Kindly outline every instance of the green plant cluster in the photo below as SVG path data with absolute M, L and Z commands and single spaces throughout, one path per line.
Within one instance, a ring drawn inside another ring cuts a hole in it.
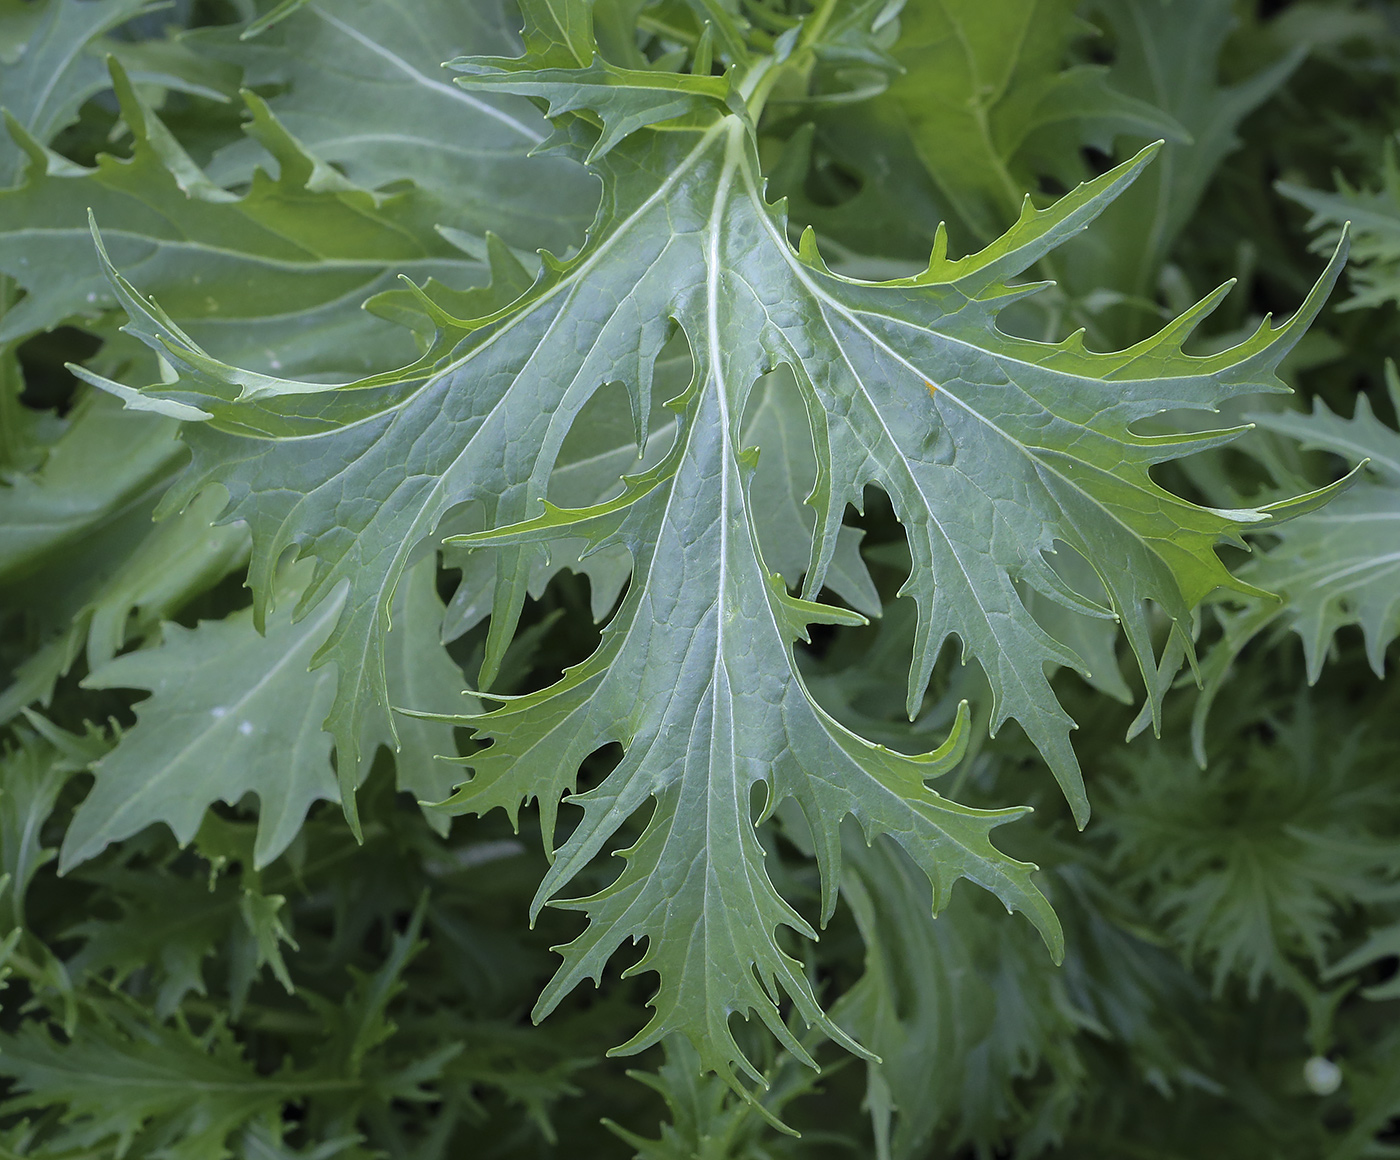
M 1294 1160 L 1400 1157 L 1400 706 L 1392 651 L 1400 626 L 1400 6 L 1385 0 L 173 0 L 0 0 L 0 1127 L 0 1156 L 58 1160 L 452 1160 L 456 1158 Z

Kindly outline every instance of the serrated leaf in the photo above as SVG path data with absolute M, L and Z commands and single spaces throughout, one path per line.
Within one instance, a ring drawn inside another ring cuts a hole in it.
M 1286 718 L 1268 715 L 1272 741 L 1254 740 L 1218 755 L 1206 771 L 1194 767 L 1162 743 L 1124 763 L 1125 776 L 1110 785 L 1106 824 L 1115 841 L 1113 864 L 1122 884 L 1141 893 L 1185 958 L 1208 964 L 1217 994 L 1231 978 L 1241 978 L 1255 995 L 1265 978 L 1296 987 L 1298 959 L 1321 967 L 1338 932 L 1337 911 L 1360 899 L 1394 897 L 1400 870 L 1389 834 L 1395 811 L 1387 785 L 1373 775 L 1386 746 L 1356 727 L 1344 731 L 1335 707 L 1315 708 L 1300 694 Z
M 865 973 L 833 1008 L 833 1017 L 879 1054 L 881 1060 L 868 1062 L 866 1099 L 881 1160 L 923 1156 L 935 1134 L 950 1147 L 993 1148 L 1021 1112 L 1012 1095 L 1014 1081 L 1044 1068 L 1073 1073 L 1079 1066 L 1073 1041 L 1078 1019 L 1063 991 L 1063 977 L 1044 971 L 1024 933 L 962 897 L 946 914 L 931 922 L 926 883 L 915 865 L 887 840 L 865 848 L 847 841 L 848 865 L 841 890 L 859 925 L 866 949 Z
M 1313 245 L 1315 250 L 1325 245 L 1328 238 L 1335 238 L 1349 222 L 1353 237 L 1353 258 L 1348 277 L 1354 295 L 1337 309 L 1356 310 L 1400 300 L 1400 170 L 1393 141 L 1387 140 L 1380 167 L 1378 188 L 1372 191 L 1356 187 L 1339 176 L 1337 192 L 1327 193 L 1284 181 L 1276 185 L 1278 192 L 1306 207 L 1312 214 L 1307 227 L 1316 234 Z
M 252 862 L 259 869 L 278 856 L 297 833 L 312 803 L 338 797 L 330 760 L 331 738 L 321 730 L 334 693 L 335 673 L 310 667 L 339 613 L 339 600 L 326 601 L 312 616 L 293 622 L 290 608 L 299 584 L 288 580 L 284 608 L 270 617 L 263 634 L 257 631 L 247 610 L 188 629 L 167 623 L 163 644 L 116 658 L 84 679 L 88 688 L 147 688 L 153 697 L 137 706 L 138 722 L 96 767 L 96 785 L 77 811 L 65 837 L 60 867 L 65 871 L 154 822 L 165 822 L 183 846 L 196 836 L 209 805 L 218 800 L 234 805 L 250 792 L 259 798 L 259 824 Z M 443 608 L 434 590 L 435 560 L 429 558 L 406 575 L 394 611 L 396 622 L 387 647 L 392 695 L 449 713 L 462 711 L 461 674 L 438 643 Z M 448 796 L 453 778 L 436 756 L 456 753 L 450 726 L 414 719 L 400 728 L 396 758 L 400 787 L 429 802 Z M 380 744 L 396 745 L 394 736 L 367 730 L 360 742 L 369 757 Z
M 585 110 L 602 128 L 588 153 L 588 160 L 596 161 L 632 133 L 651 125 L 693 117 L 707 120 L 716 109 L 743 112 L 743 104 L 734 100 L 730 78 L 697 73 L 685 74 L 653 69 L 627 69 L 603 60 L 597 53 L 592 29 L 591 6 L 586 0 L 524 0 L 522 7 L 526 19 L 525 56 L 517 58 L 474 56 L 451 61 L 449 66 L 468 74 L 457 81 L 464 89 L 506 93 L 537 99 L 550 119 Z
M 1307 512 L 1270 530 L 1275 540 L 1239 570 L 1240 576 L 1278 599 L 1246 601 L 1240 609 L 1219 613 L 1225 634 L 1203 666 L 1204 687 L 1194 709 L 1192 726 L 1197 763 L 1205 763 L 1205 724 L 1215 700 L 1229 677 L 1232 663 L 1252 640 L 1269 628 L 1297 633 L 1302 642 L 1309 684 L 1319 680 L 1337 631 L 1352 624 L 1361 627 L 1368 661 L 1378 677 L 1385 676 L 1385 651 L 1400 632 L 1400 436 L 1376 416 L 1365 394 L 1357 394 L 1353 417 L 1346 420 L 1315 398 L 1312 413 L 1272 412 L 1251 416 L 1259 426 L 1297 440 L 1303 449 L 1328 451 L 1360 465 L 1346 481 L 1352 484 L 1320 512 Z M 1400 384 L 1393 367 L 1386 368 L 1392 404 L 1400 404 Z
M 662 1124 L 659 1138 L 646 1138 L 606 1120 L 603 1124 L 635 1150 L 634 1160 L 691 1160 L 696 1157 L 723 1156 L 727 1160 L 765 1160 L 799 1156 L 806 1141 L 791 1131 L 775 1139 L 770 1126 L 778 1123 L 786 1105 L 812 1093 L 819 1080 L 810 1069 L 799 1067 L 791 1056 L 783 1055 L 769 1069 L 768 1089 L 757 1099 L 740 1099 L 717 1078 L 703 1073 L 696 1053 L 686 1040 L 678 1038 L 665 1042 L 666 1062 L 653 1074 L 634 1072 L 628 1073 L 661 1096 L 669 1114 L 669 1122 Z M 826 1142 L 855 1143 L 836 1137 L 836 1133 L 823 1133 Z
M 362 374 L 413 356 L 413 346 L 401 329 L 364 317 L 362 299 L 392 286 L 397 273 L 431 274 L 458 287 L 476 280 L 483 269 L 437 234 L 429 206 L 412 190 L 381 199 L 320 168 L 277 123 L 255 95 L 247 98 L 255 116 L 247 129 L 278 154 L 279 178 L 256 173 L 247 192 L 236 198 L 215 184 L 195 165 L 113 61 L 113 83 L 134 139 L 129 160 L 103 154 L 92 170 L 71 166 L 60 171 L 34 155 L 22 185 L 0 193 L 0 269 L 28 293 L 0 322 L 0 341 L 26 336 L 75 316 L 96 316 L 118 305 L 91 254 L 89 215 L 96 213 L 118 262 L 139 275 L 148 290 L 161 292 L 164 308 L 190 335 L 246 365 L 301 374 Z
M 1284 598 L 1290 625 L 1303 639 L 1310 681 L 1317 681 L 1334 633 L 1345 624 L 1361 626 L 1371 666 L 1378 676 L 1384 673 L 1384 650 L 1400 631 L 1400 447 L 1400 435 L 1376 417 L 1365 395 L 1357 395 L 1353 417 L 1347 420 L 1332 412 L 1322 400 L 1315 400 L 1312 415 L 1273 413 L 1253 416 L 1259 426 L 1298 439 L 1304 448 L 1327 450 L 1351 460 L 1368 460 L 1362 480 L 1322 510 L 1279 525 L 1278 543 L 1244 569 L 1253 583 Z M 1400 404 L 1400 389 L 1391 371 L 1391 400 Z
M 102 3 L 86 3 L 79 0 L 45 0 L 41 4 L 8 0 L 0 10 L 0 104 L 32 138 L 44 146 L 77 117 L 79 109 L 88 98 L 108 87 L 107 69 L 91 46 L 106 32 L 147 8 L 147 0 L 106 0 Z M 0 190 L 16 183 L 26 158 L 22 149 L 6 137 L 0 137 Z
M 225 1155 L 224 1140 L 240 1126 L 300 1096 L 298 1077 L 262 1077 L 246 1060 L 227 1028 L 216 1022 L 198 1036 L 182 1021 L 164 1026 L 118 998 L 100 1008 L 90 1004 L 76 1036 L 60 1039 L 34 1019 L 0 1041 L 0 1072 L 15 1081 L 17 1095 L 6 1102 L 7 1113 L 66 1106 L 66 1123 L 58 1140 L 76 1146 L 103 1145 L 117 1155 L 125 1154 L 138 1132 L 157 1124 L 170 1144 L 163 1152 L 173 1160 L 196 1160 Z
M 1154 485 L 1151 466 L 1233 438 L 1235 431 L 1139 436 L 1133 424 L 1167 410 L 1208 410 L 1227 397 L 1279 388 L 1273 370 L 1322 304 L 1341 253 L 1295 318 L 1208 358 L 1186 356 L 1180 346 L 1221 295 L 1213 295 L 1154 337 L 1115 355 L 1010 338 L 994 327 L 998 311 L 1031 291 L 1006 283 L 1090 222 L 1148 161 L 1143 155 L 1038 212 L 1028 207 L 1007 235 L 980 253 L 952 261 L 941 243 L 924 274 L 878 285 L 832 275 L 809 239 L 792 249 L 781 208 L 766 204 L 749 120 L 716 110 L 658 130 L 638 129 L 596 162 L 606 195 L 588 246 L 568 263 L 548 257 L 535 287 L 509 306 L 448 331 L 457 347 L 434 366 L 343 387 L 246 375 L 211 359 L 113 272 L 137 335 L 167 357 L 179 381 L 144 389 L 142 399 L 197 407 L 211 418 L 185 429 L 195 457 L 182 496 L 219 481 L 254 533 L 253 587 L 265 605 L 274 562 L 292 545 L 318 560 L 301 612 L 316 618 L 347 582 L 344 609 L 318 659 L 340 670 L 330 719 L 348 809 L 366 719 L 387 713 L 382 637 L 404 565 L 455 508 L 480 504 L 486 528 L 463 542 L 498 550 L 495 597 L 482 678 L 489 682 L 512 635 L 538 552 L 560 538 L 625 549 L 634 563 L 630 587 L 597 652 L 554 684 L 471 720 L 490 741 L 450 808 L 478 812 L 540 798 L 551 846 L 558 796 L 572 789 L 577 763 L 609 741 L 622 744 L 624 759 L 596 788 L 569 798 L 584 814 L 557 851 L 535 907 L 556 896 L 649 802 L 653 812 L 615 881 L 591 897 L 562 903 L 590 914 L 538 1009 L 546 1012 L 583 978 L 596 977 L 627 938 L 649 942 L 638 969 L 660 973 L 653 1018 L 627 1050 L 682 1032 L 709 1068 L 732 1080 L 747 1067 L 726 1021 L 733 1011 L 756 1013 L 790 1051 L 803 1052 L 776 1006 L 785 993 L 805 1018 L 838 1037 L 777 929 L 814 933 L 768 880 L 753 823 L 791 796 L 814 833 L 829 915 L 839 870 L 839 819 L 853 813 L 871 837 L 890 833 L 922 867 L 941 906 L 957 876 L 973 878 L 1030 915 L 1054 948 L 1059 931 L 1026 866 L 996 852 L 988 832 L 1022 811 L 975 811 L 944 800 L 925 783 L 956 760 L 962 724 L 940 751 L 915 758 L 883 750 L 842 729 L 810 699 L 790 649 L 811 622 L 857 623 L 856 615 L 814 602 L 827 579 L 845 511 L 871 484 L 887 491 L 908 534 L 915 566 L 906 586 L 921 610 L 906 699 L 916 708 L 942 645 L 955 635 L 988 674 L 994 727 L 1014 716 L 1048 760 L 1081 821 L 1088 810 L 1065 715 L 1048 684 L 1046 666 L 1083 663 L 1040 629 L 1018 596 L 1018 583 L 1091 614 L 1099 607 L 1045 562 L 1057 543 L 1090 563 L 1155 698 L 1161 685 L 1147 605 L 1157 604 L 1187 648 L 1191 608 L 1214 587 L 1236 585 L 1213 551 L 1266 514 L 1197 508 Z M 541 505 L 561 444 L 584 405 L 607 382 L 626 385 L 645 441 L 654 362 L 676 321 L 696 360 L 693 385 L 672 404 L 681 417 L 671 454 L 600 505 L 568 510 Z M 817 461 L 816 524 L 802 596 L 793 597 L 762 555 L 743 419 L 757 378 L 779 364 L 791 366 L 803 396 Z M 599 132 L 576 118 L 561 130 L 595 143 Z
M 510 53 L 520 44 L 506 5 L 488 2 L 459 3 L 442 0 L 315 0 L 257 37 L 239 42 L 223 31 L 201 30 L 186 39 L 199 53 L 243 67 L 246 87 L 279 90 L 268 103 L 280 122 L 317 157 L 343 168 L 352 181 L 372 190 L 410 179 L 429 203 L 431 220 L 480 237 L 490 230 L 517 246 L 563 249 L 579 240 L 596 200 L 596 186 L 578 165 L 561 157 L 529 158 L 528 154 L 549 136 L 548 124 L 522 99 L 461 90 L 441 68 L 442 61 L 468 53 Z M 253 142 L 244 142 L 220 151 L 210 169 L 222 183 L 249 179 L 263 155 Z
M 96 785 L 75 814 L 64 841 L 60 868 L 65 871 L 158 820 L 167 823 L 182 846 L 194 838 L 209 804 L 219 799 L 236 805 L 247 792 L 259 796 L 260 824 L 255 859 L 259 867 L 276 857 L 295 836 L 311 803 L 337 796 L 330 764 L 330 740 L 319 728 L 334 692 L 334 674 L 324 670 L 308 673 L 310 661 L 333 627 L 340 601 L 331 600 L 313 616 L 292 624 L 289 610 L 271 619 L 265 636 L 255 631 L 248 611 L 190 629 L 167 623 L 163 645 L 121 656 L 84 679 L 88 688 L 147 688 L 154 696 L 137 707 L 138 722 L 95 768 Z
M 202 876 L 185 877 L 157 868 L 138 873 L 124 867 L 108 868 L 92 884 L 100 890 L 101 916 L 92 915 L 63 929 L 62 937 L 81 941 L 80 949 L 66 958 L 65 967 L 77 981 L 91 974 L 105 977 L 117 985 L 129 984 L 134 975 L 142 980 L 157 1018 L 166 1019 L 177 1011 L 188 993 L 206 994 L 205 965 L 218 951 L 229 951 L 233 973 L 251 967 L 256 958 L 256 932 L 248 932 L 240 915 L 241 891 L 229 880 L 222 880 L 212 887 Z M 237 1008 L 253 971 L 247 970 L 247 979 L 233 981 L 231 1002 Z

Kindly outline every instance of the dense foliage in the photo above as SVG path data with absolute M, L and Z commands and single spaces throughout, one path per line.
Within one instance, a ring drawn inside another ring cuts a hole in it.
M 1400 1155 L 1400 693 L 1386 672 L 1400 624 L 1400 250 L 1400 9 L 1384 0 L 1083 0 L 0 0 L 0 951 L 0 1156 L 53 1158 L 616 1157 L 723 1160 L 789 1156 L 1344 1159 Z

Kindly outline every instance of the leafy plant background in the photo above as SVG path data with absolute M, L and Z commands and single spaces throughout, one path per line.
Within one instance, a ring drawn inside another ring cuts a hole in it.
M 904 585 L 919 548 L 876 487 L 833 538 L 820 613 L 796 664 L 822 711 L 897 754 L 935 751 L 971 706 L 962 759 L 936 784 L 946 798 L 997 819 L 1001 858 L 1032 862 L 1065 937 L 1059 967 L 1033 928 L 969 882 L 934 900 L 916 851 L 838 819 L 839 875 L 818 874 L 812 829 L 784 805 L 747 848 L 798 921 L 762 932 L 797 974 L 768 1015 L 664 1038 L 628 1060 L 606 1054 L 644 1027 L 657 975 L 623 976 L 628 954 L 571 993 L 550 982 L 579 916 L 531 903 L 580 813 L 548 799 L 460 817 L 435 809 L 468 775 L 436 754 L 476 755 L 477 680 L 528 704 L 592 654 L 629 581 L 621 540 L 574 565 L 596 524 L 515 574 L 479 545 L 481 528 L 530 517 L 458 508 L 394 590 L 382 655 L 388 702 L 428 716 L 363 712 L 325 733 L 345 676 L 311 663 L 353 598 L 340 588 L 296 611 L 323 578 L 256 543 L 244 521 L 217 523 L 229 496 L 181 472 L 231 453 L 194 423 L 124 407 L 93 379 L 187 408 L 219 396 L 234 369 L 314 386 L 393 371 L 432 346 L 436 319 L 484 317 L 529 290 L 537 247 L 565 258 L 583 244 L 601 189 L 578 159 L 598 138 L 543 87 L 573 146 L 536 154 L 551 126 L 523 97 L 455 85 L 442 60 L 496 56 L 496 86 L 579 83 L 511 77 L 521 14 L 491 0 L 312 0 L 304 4 L 0 0 L 0 398 L 0 855 L 4 862 L 0 1150 L 35 1157 L 835 1156 L 1368 1157 L 1400 1154 L 1400 807 L 1396 694 L 1386 661 L 1400 626 L 1400 436 L 1396 436 L 1400 197 L 1394 150 L 1400 14 L 1383 2 L 1231 6 L 1216 0 L 994 0 L 832 5 L 806 69 L 773 90 L 755 141 L 768 188 L 843 277 L 917 276 L 944 221 L 951 255 L 1002 245 L 1027 192 L 1041 208 L 1162 138 L 1162 150 L 1089 226 L 1025 270 L 1057 285 L 1002 306 L 997 325 L 1020 338 L 1057 341 L 1081 326 L 1090 351 L 1140 343 L 1228 277 L 1240 280 L 1186 348 L 1215 356 L 1304 301 L 1348 220 L 1355 234 L 1349 272 L 1279 369 L 1298 397 L 1234 392 L 1208 426 L 1255 425 L 1239 439 L 1151 469 L 1170 493 L 1220 511 L 1263 507 L 1363 470 L 1330 503 L 1219 551 L 1236 576 L 1283 599 L 1217 589 L 1193 618 L 1200 677 L 1166 693 L 1186 625 L 1140 613 L 1164 666 L 1144 679 L 1112 621 L 1075 614 L 1027 579 L 1018 594 L 1041 627 L 1087 663 L 1054 672 L 1036 713 L 1067 713 L 1094 817 L 1082 834 L 1044 759 L 1075 799 L 1073 779 L 1026 716 L 989 736 L 996 698 L 982 670 L 943 648 L 926 687 L 905 677 L 924 630 Z M 809 11 L 806 4 L 595 0 L 596 66 L 561 22 L 556 69 L 679 70 L 662 104 L 606 106 L 625 159 L 657 114 L 708 117 L 721 63 L 766 50 Z M 754 388 L 741 437 L 763 448 L 754 475 L 765 564 L 795 582 L 820 520 L 802 501 L 822 475 L 794 383 L 780 367 Z M 637 464 L 632 415 L 620 391 L 589 401 L 561 446 L 547 494 L 569 508 L 596 499 Z M 686 343 L 656 344 L 645 466 L 655 468 L 692 415 L 664 408 L 692 379 Z M 570 896 L 605 892 L 648 820 L 645 808 L 597 856 L 575 858 Z M 577 788 L 602 787 L 620 758 L 616 746 L 588 747 Z M 586 5 L 527 4 L 536 28 Z M 1158 419 L 1162 435 L 1205 427 L 1198 414 Z M 121 277 L 103 274 L 88 210 Z M 803 988 L 830 1013 L 825 1033 L 799 997 Z M 1081 594 L 1091 581 L 1062 559 L 1063 582 Z M 536 1026 L 529 1013 L 547 986 L 555 1009 Z

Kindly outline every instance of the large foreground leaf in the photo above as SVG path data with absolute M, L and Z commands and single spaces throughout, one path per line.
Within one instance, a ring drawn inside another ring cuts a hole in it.
M 318 561 L 300 608 L 317 617 L 330 597 L 345 602 L 319 658 L 339 671 L 330 717 L 345 804 L 350 814 L 366 722 L 389 719 L 383 646 L 391 603 L 403 571 L 453 509 L 476 504 L 485 529 L 458 542 L 498 553 L 482 684 L 491 682 L 518 618 L 538 555 L 561 538 L 631 556 L 632 582 L 597 651 L 556 683 L 471 719 L 489 742 L 449 808 L 477 812 L 539 798 L 551 848 L 557 803 L 589 753 L 617 741 L 625 756 L 595 788 L 570 798 L 583 816 L 557 849 L 535 906 L 554 898 L 597 854 L 627 842 L 624 870 L 599 894 L 567 903 L 590 917 L 540 1004 L 543 1013 L 629 939 L 649 943 L 636 969 L 660 974 L 653 1017 L 628 1050 L 683 1032 L 709 1067 L 732 1079 L 736 1065 L 756 1079 L 727 1026 L 731 1013 L 755 1013 L 796 1054 L 803 1050 L 779 1014 L 780 997 L 839 1038 L 777 928 L 814 933 L 772 886 L 753 825 L 790 797 L 805 818 L 823 874 L 824 915 L 835 905 L 842 817 L 854 814 L 868 837 L 888 833 L 925 872 L 939 908 L 957 877 L 970 877 L 1029 915 L 1055 949 L 1059 930 L 1029 871 L 991 846 L 989 830 L 1023 811 L 974 811 L 945 800 L 925 784 L 957 759 L 965 717 L 939 752 L 913 758 L 879 748 L 838 726 L 811 698 L 795 666 L 791 644 L 813 622 L 857 623 L 857 614 L 819 603 L 846 512 L 870 485 L 885 490 L 907 532 L 914 565 L 906 587 L 920 608 L 907 699 L 914 710 L 950 636 L 987 672 L 994 728 L 1013 716 L 1046 758 L 1082 822 L 1088 802 L 1047 666 L 1085 664 L 1026 610 L 1018 584 L 1084 615 L 1118 617 L 1153 698 L 1166 683 L 1150 639 L 1149 605 L 1160 608 L 1187 649 L 1191 607 L 1217 586 L 1237 586 L 1213 550 L 1269 514 L 1196 508 L 1152 483 L 1152 465 L 1232 438 L 1233 431 L 1145 437 L 1133 429 L 1144 418 L 1279 386 L 1273 370 L 1320 306 L 1341 257 L 1293 319 L 1212 357 L 1189 357 L 1181 347 L 1219 293 L 1149 340 L 1115 355 L 1013 339 L 995 328 L 999 310 L 1029 292 L 1007 282 L 1091 221 L 1148 162 L 1146 153 L 1021 221 L 981 254 L 952 261 L 941 243 L 919 277 L 875 284 L 832 275 L 809 239 L 792 248 L 782 207 L 766 204 L 751 122 L 774 59 L 730 72 L 727 92 L 709 74 L 645 80 L 616 68 L 601 85 L 581 4 L 527 4 L 530 57 L 466 62 L 473 91 L 503 86 L 547 101 L 578 148 L 612 147 L 593 162 L 605 195 L 587 246 L 569 263 L 551 259 L 526 293 L 483 294 L 477 317 L 457 320 L 429 300 L 441 332 L 435 353 L 398 374 L 336 386 L 253 374 L 218 363 L 112 270 L 134 333 L 170 362 L 179 380 L 124 393 L 140 405 L 185 418 L 194 461 L 179 494 L 219 482 L 254 535 L 252 582 L 264 615 L 277 559 L 294 546 Z M 695 376 L 671 405 L 678 418 L 672 450 L 605 502 L 569 510 L 543 504 L 557 455 L 577 416 L 606 383 L 627 387 L 645 447 L 654 361 L 677 325 L 690 345 Z M 755 450 L 744 445 L 743 426 L 756 381 L 779 364 L 792 368 L 817 464 L 814 531 L 800 599 L 761 553 L 757 512 L 783 497 L 755 492 Z M 1090 565 L 1099 593 L 1077 592 L 1045 554 L 1075 552 Z M 807 66 L 812 42 L 798 35 L 784 67 Z M 630 819 L 651 809 L 639 838 Z

